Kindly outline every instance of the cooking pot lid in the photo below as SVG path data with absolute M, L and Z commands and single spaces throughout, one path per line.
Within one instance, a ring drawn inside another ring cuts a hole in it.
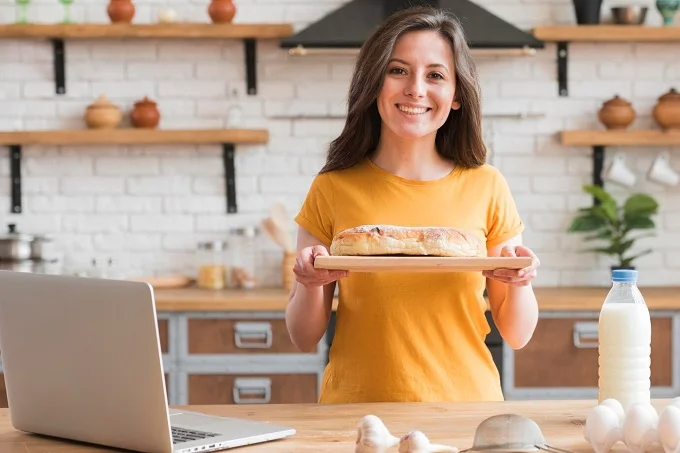
M 16 230 L 16 224 L 8 224 L 8 232 L 0 235 L 0 240 L 5 241 L 9 240 L 12 241 L 16 240 L 21 241 L 33 241 L 33 236 L 31 235 L 19 233 Z

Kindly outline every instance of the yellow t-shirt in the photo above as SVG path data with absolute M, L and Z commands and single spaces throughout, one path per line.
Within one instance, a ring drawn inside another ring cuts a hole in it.
M 464 401 L 503 400 L 498 371 L 484 342 L 490 328 L 485 317 L 486 304 L 483 295 L 485 279 L 480 272 L 452 273 L 351 273 L 348 277 L 340 280 L 335 334 L 323 378 L 320 403 L 342 403 L 398 401 Z M 367 159 L 351 168 L 317 175 L 295 221 L 329 247 L 333 236 L 345 229 L 365 224 L 388 224 L 406 226 L 449 226 L 469 231 L 491 246 L 511 238 L 523 230 L 523 224 L 505 179 L 495 167 L 486 165 L 473 169 L 456 169 L 444 178 L 427 181 L 410 180 L 388 173 Z

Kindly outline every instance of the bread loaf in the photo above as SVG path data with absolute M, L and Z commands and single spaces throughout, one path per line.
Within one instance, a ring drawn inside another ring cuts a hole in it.
M 448 227 L 409 227 L 389 225 L 363 225 L 347 229 L 339 233 L 333 238 L 330 249 L 330 254 L 336 256 L 344 255 L 349 256 L 410 255 L 453 257 L 468 257 L 487 256 L 483 242 L 471 233 L 459 229 Z

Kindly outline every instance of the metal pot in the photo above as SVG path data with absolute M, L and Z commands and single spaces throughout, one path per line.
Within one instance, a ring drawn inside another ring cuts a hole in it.
M 31 254 L 31 258 L 35 260 L 53 261 L 58 259 L 58 255 L 56 249 L 56 244 L 54 238 L 48 235 L 35 235 L 31 245 L 32 250 Z
M 9 271 L 31 273 L 35 273 L 37 266 L 37 262 L 30 260 L 6 261 L 0 260 L 0 270 L 5 270 Z
M 8 224 L 8 233 L 4 234 L 0 234 L 0 260 L 15 261 L 31 259 L 32 249 L 32 243 L 34 239 L 32 235 L 17 233 L 15 224 Z

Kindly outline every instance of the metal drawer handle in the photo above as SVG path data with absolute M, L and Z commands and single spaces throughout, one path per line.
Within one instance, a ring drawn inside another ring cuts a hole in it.
M 575 322 L 573 330 L 573 342 L 575 347 L 580 348 L 597 348 L 599 344 L 598 326 L 598 322 Z
M 233 392 L 233 399 L 235 404 L 265 404 L 271 402 L 271 380 L 268 378 L 237 378 L 234 383 Z
M 273 337 L 271 324 L 267 322 L 260 323 L 248 322 L 240 322 L 235 324 L 234 331 L 234 339 L 236 347 L 241 348 L 261 348 L 266 349 L 271 347 Z

